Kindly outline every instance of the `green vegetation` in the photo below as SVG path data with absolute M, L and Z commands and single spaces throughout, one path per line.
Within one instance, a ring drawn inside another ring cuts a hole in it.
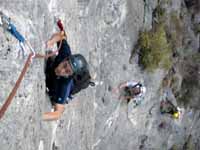
M 196 34 L 200 33 L 200 24 L 195 24 L 194 31 L 195 29 Z
M 183 147 L 184 150 L 194 150 L 195 148 L 195 146 L 192 139 L 192 135 L 189 135 L 189 136 L 185 143 Z
M 160 6 L 162 5 L 158 5 L 155 9 L 153 13 L 154 19 L 155 17 L 159 24 L 160 23 L 164 23 L 165 21 L 165 9 Z
M 162 67 L 166 69 L 168 69 L 170 68 L 172 64 L 171 57 L 171 49 L 170 45 L 167 40 L 166 34 L 163 25 L 159 25 L 156 29 L 155 32 L 151 31 L 147 32 L 142 32 L 140 35 L 139 40 L 139 44 L 141 48 L 140 53 L 140 63 L 144 68 L 145 69 L 149 71 L 152 71 L 158 68 L 158 67 Z
M 197 54 L 193 54 L 190 58 L 189 56 L 189 59 L 196 63 L 200 63 L 200 54 L 198 53 Z
M 175 144 L 169 149 L 172 150 L 179 150 L 178 146 Z

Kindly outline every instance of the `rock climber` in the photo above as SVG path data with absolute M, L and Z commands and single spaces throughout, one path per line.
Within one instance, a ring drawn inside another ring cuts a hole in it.
M 165 99 L 160 102 L 160 110 L 161 114 L 168 114 L 172 116 L 172 118 L 177 119 L 179 118 L 180 114 L 179 108 L 174 105 L 167 97 L 166 99 Z
M 141 99 L 139 98 L 143 97 L 146 92 L 146 87 L 141 84 L 140 82 L 132 81 L 126 81 L 128 82 L 121 83 L 117 88 L 112 91 L 119 93 L 120 93 L 119 99 L 123 99 L 128 101 L 127 102 L 128 104 L 131 99 L 134 99 L 134 102 L 138 105 L 141 101 Z
M 73 79 L 74 74 L 76 74 L 88 69 L 88 65 L 86 60 L 81 54 L 77 54 L 73 55 L 72 56 L 70 47 L 67 41 L 67 37 L 65 31 L 61 30 L 60 32 L 53 34 L 51 38 L 47 41 L 46 46 L 48 48 L 52 48 L 55 43 L 57 43 L 58 48 L 60 44 L 61 41 L 61 46 L 59 50 L 58 54 L 55 58 L 55 59 L 50 58 L 47 60 L 47 64 L 45 72 L 46 76 L 46 81 L 47 91 L 51 100 L 53 103 L 54 107 L 54 111 L 52 112 L 47 112 L 43 114 L 43 120 L 56 120 L 60 118 L 65 109 L 65 104 L 68 103 L 71 98 L 71 93 L 74 87 L 74 77 Z
M 173 93 L 171 88 L 171 84 L 172 80 L 168 77 L 170 76 L 168 74 L 163 80 L 162 86 L 164 87 L 161 89 L 162 95 L 160 105 L 160 110 L 161 114 L 167 114 L 172 117 L 172 118 L 177 119 L 180 117 L 180 112 L 181 114 L 179 107 L 173 104 L 177 103 L 176 102 L 176 99 Z

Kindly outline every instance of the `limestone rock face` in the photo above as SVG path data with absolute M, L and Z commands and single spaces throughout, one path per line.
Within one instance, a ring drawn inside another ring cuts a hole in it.
M 47 111 L 51 111 L 51 104 L 48 97 L 45 93 L 45 76 L 44 72 L 45 64 L 45 60 L 41 59 L 33 59 L 29 68 L 11 104 L 3 117 L 0 121 L 0 140 L 1 150 L 134 150 L 163 149 L 200 149 L 199 140 L 200 134 L 199 106 L 200 102 L 199 95 L 199 26 L 200 23 L 199 2 L 194 0 L 190 1 L 186 0 L 169 0 L 165 1 L 147 0 L 94 0 L 4 0 L 0 0 L 0 10 L 10 17 L 20 33 L 22 33 L 31 44 L 37 53 L 45 54 L 45 41 L 55 32 L 59 30 L 56 27 L 55 18 L 61 18 L 64 24 L 67 35 L 68 41 L 73 53 L 80 53 L 84 55 L 89 62 L 91 74 L 96 86 L 86 89 L 75 95 L 72 101 L 67 105 L 64 114 L 58 121 L 46 122 L 42 121 L 42 114 Z M 139 54 L 132 56 L 132 51 L 138 39 L 139 32 L 152 29 L 157 21 L 154 14 L 155 10 L 158 6 L 166 10 L 166 22 L 169 30 L 178 33 L 176 44 L 174 44 L 175 53 L 173 59 L 174 64 L 170 72 L 161 68 L 150 73 L 143 70 L 138 64 Z M 23 57 L 17 40 L 11 35 L 0 27 L 0 106 L 2 106 L 13 87 L 31 50 L 27 49 Z M 112 91 L 122 82 L 130 80 L 140 81 L 148 88 L 145 97 L 140 105 L 135 108 L 132 100 L 128 105 L 125 101 L 117 99 L 120 96 Z M 174 119 L 167 115 L 162 115 L 159 109 L 161 99 L 167 95 L 171 99 L 174 104 L 180 107 L 181 115 L 179 119 Z M 178 17 L 180 22 L 174 23 L 169 19 L 173 11 Z M 172 81 L 169 87 L 162 86 L 165 76 Z

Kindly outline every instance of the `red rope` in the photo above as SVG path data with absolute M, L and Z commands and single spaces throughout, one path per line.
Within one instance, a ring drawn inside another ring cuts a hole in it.
M 30 55 L 29 53 L 29 55 L 21 72 L 21 73 L 18 78 L 11 92 L 7 98 L 5 102 L 1 108 L 0 111 L 0 120 L 3 117 L 7 109 L 11 103 L 13 99 L 13 98 L 16 94 L 17 90 L 19 87 L 22 80 L 25 75 L 25 73 L 26 73 L 29 66 L 30 66 L 33 54 L 32 52 Z M 36 54 L 35 58 L 46 58 L 46 59 L 54 55 L 58 52 L 59 52 L 60 49 L 62 44 L 62 40 L 59 45 L 59 48 L 55 51 L 47 55 Z
M 15 85 L 12 90 L 7 99 L 6 100 L 6 101 L 3 105 L 0 110 L 0 119 L 2 118 L 4 114 L 11 102 L 17 91 L 17 89 L 18 89 L 21 82 L 31 62 L 31 61 L 33 54 L 32 52 L 28 57 L 25 64 L 19 77 L 15 84 Z

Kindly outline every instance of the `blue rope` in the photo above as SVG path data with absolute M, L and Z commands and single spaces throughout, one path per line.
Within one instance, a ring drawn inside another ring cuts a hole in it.
M 9 23 L 9 28 L 7 29 L 19 42 L 24 43 L 25 42 L 25 38 L 18 32 L 15 26 L 11 23 Z

